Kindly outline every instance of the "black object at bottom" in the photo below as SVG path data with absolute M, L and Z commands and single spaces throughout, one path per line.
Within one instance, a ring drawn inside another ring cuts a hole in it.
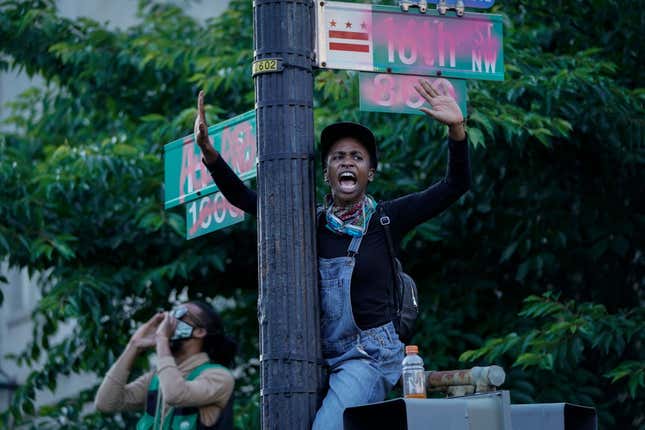
M 476 396 L 447 399 L 406 399 L 402 398 L 366 405 L 348 408 L 344 412 L 344 430 L 388 429 L 395 430 L 442 430 L 448 428 L 456 430 L 487 430 L 499 427 L 491 422 L 491 415 L 481 414 L 463 407 L 463 400 L 476 400 Z M 510 418 L 502 427 L 507 430 L 509 423 L 512 430 L 597 430 L 597 416 L 595 408 L 576 405 L 568 403 L 550 403 L 548 404 L 532 404 L 510 405 Z

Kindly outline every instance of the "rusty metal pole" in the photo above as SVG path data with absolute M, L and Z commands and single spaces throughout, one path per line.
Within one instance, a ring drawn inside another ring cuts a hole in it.
M 467 393 L 481 393 L 495 390 L 504 383 L 506 376 L 505 371 L 500 366 L 494 365 L 481 367 L 478 366 L 468 369 L 441 371 L 426 371 L 426 386 L 429 391 L 447 391 L 449 395 L 463 395 Z
M 314 3 L 310 0 L 254 0 L 254 77 L 256 101 L 258 153 L 258 228 L 259 284 L 258 317 L 260 328 L 261 394 L 261 417 L 263 429 L 310 429 L 318 406 L 320 378 L 320 344 L 315 236 L 313 97 L 312 67 L 314 34 Z

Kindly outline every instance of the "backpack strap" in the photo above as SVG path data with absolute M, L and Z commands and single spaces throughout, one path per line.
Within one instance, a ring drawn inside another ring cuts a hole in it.
M 398 320 L 401 314 L 401 306 L 402 302 L 401 291 L 397 288 L 398 282 L 397 282 L 399 267 L 396 260 L 396 255 L 391 236 L 390 225 L 391 220 L 386 214 L 382 203 L 380 203 L 377 208 L 380 223 L 383 227 L 385 235 L 392 268 L 393 286 L 393 297 L 396 317 L 395 326 L 398 331 Z

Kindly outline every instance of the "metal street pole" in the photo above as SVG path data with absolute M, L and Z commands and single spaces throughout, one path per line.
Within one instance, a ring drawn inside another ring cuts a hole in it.
M 315 237 L 314 172 L 313 145 L 313 84 L 312 69 L 314 33 L 314 3 L 310 0 L 254 0 L 254 76 L 256 100 L 258 156 L 258 230 L 259 284 L 258 318 L 260 327 L 261 395 L 261 417 L 263 429 L 310 429 L 319 401 L 320 367 L 320 344 Z

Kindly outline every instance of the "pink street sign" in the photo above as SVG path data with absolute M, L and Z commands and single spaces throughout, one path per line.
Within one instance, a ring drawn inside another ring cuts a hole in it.
M 414 89 L 420 79 L 427 80 L 440 94 L 452 97 L 460 106 L 462 112 L 466 117 L 466 81 L 457 79 L 435 78 L 429 78 L 420 76 L 393 74 L 384 74 L 359 72 L 360 109 L 364 111 L 416 114 L 424 114 L 418 109 L 422 107 L 432 108 Z

